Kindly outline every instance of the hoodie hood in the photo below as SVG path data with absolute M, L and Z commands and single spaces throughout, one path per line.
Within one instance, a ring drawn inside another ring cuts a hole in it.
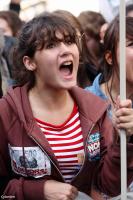
M 7 94 L 3 97 L 10 106 L 17 117 L 24 126 L 26 129 L 26 125 L 28 121 L 29 123 L 32 118 L 33 121 L 33 116 L 29 101 L 28 96 L 28 85 L 24 85 L 26 86 L 18 87 L 10 87 L 8 91 L 7 90 Z

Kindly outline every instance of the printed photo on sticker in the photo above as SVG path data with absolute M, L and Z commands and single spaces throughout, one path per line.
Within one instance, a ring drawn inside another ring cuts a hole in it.
M 13 147 L 10 145 L 9 144 L 9 148 L 11 160 L 11 164 L 12 168 L 15 173 L 20 174 L 24 176 L 31 176 L 37 178 L 41 177 L 45 175 L 50 175 L 51 173 L 51 166 L 50 161 L 46 155 L 44 153 L 39 147 L 24 147 L 24 154 L 23 152 L 23 148 L 21 147 Z

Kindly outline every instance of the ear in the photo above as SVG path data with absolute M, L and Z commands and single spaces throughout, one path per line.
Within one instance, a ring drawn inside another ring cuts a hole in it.
M 23 58 L 23 62 L 27 70 L 32 71 L 34 71 L 36 69 L 36 65 L 34 61 L 29 57 L 28 56 L 24 56 Z
M 111 65 L 112 65 L 112 55 L 111 51 L 107 51 L 105 54 L 105 58 L 108 64 Z

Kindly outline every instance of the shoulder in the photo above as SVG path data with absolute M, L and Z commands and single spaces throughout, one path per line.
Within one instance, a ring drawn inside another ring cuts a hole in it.
M 97 75 L 93 82 L 93 84 L 85 88 L 86 91 L 89 91 L 97 95 L 98 96 L 100 96 L 101 89 L 100 88 L 100 83 L 101 73 Z
M 98 96 L 97 96 L 94 94 L 90 92 L 78 87 L 74 87 L 73 89 L 72 87 L 71 93 L 77 104 L 81 110 L 86 112 L 90 114 L 88 115 L 101 115 L 105 112 L 106 112 L 107 109 L 109 105 L 107 101 L 104 100 Z
M 71 91 L 72 95 L 78 99 L 80 98 L 80 100 L 83 99 L 81 100 L 89 102 L 93 101 L 94 104 L 94 100 L 97 102 L 101 102 L 102 104 L 106 104 L 106 102 L 101 98 L 94 93 L 91 92 L 91 91 L 83 89 L 79 87 L 73 87 Z
M 8 97 L 4 96 L 0 99 L 0 118 L 6 117 L 9 116 L 9 113 L 12 113 L 12 109 L 8 102 Z
M 7 102 L 5 98 L 4 99 L 4 95 L 0 100 L 0 116 L 7 111 L 9 107 Z
M 6 124 L 7 124 L 7 126 L 12 123 L 12 122 L 18 118 L 18 111 L 21 104 L 21 100 L 23 92 L 22 94 L 21 91 L 21 87 L 10 87 L 7 92 L 7 94 L 3 96 L 0 100 L 0 119 L 1 123 Z

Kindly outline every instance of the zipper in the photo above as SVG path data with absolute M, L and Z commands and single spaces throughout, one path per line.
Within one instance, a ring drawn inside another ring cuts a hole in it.
M 86 138 L 86 143 L 84 149 L 84 154 L 87 155 L 85 154 L 86 152 L 86 150 L 88 138 L 89 137 L 91 132 L 95 125 L 95 123 L 93 124 L 92 125 L 88 133 L 87 140 Z M 82 170 L 84 166 L 85 161 L 85 157 L 86 157 L 85 155 L 84 158 L 83 163 L 80 169 L 76 175 L 71 181 L 71 182 L 74 181 L 74 180 L 79 174 Z
M 36 140 L 33 136 L 30 135 L 30 138 L 34 139 L 33 140 L 40 148 L 47 156 L 51 162 L 55 167 L 61 176 L 64 182 L 65 182 L 65 180 L 62 175 L 59 169 L 55 164 L 50 157 L 42 147 Z

